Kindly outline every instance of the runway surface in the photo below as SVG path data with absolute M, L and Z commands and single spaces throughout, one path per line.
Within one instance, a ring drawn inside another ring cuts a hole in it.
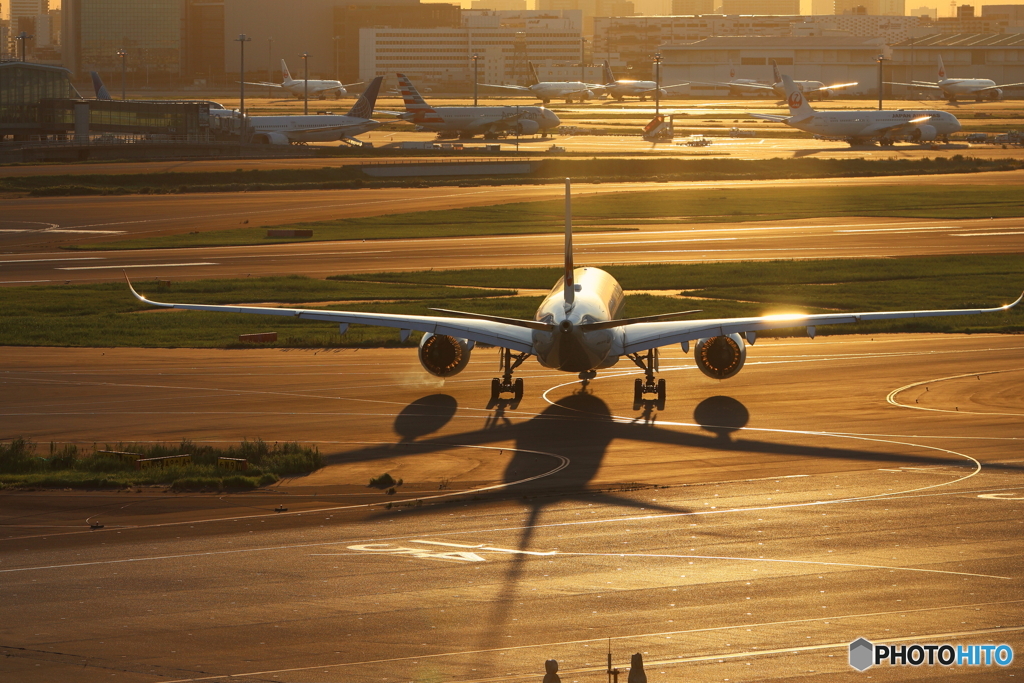
M 115 251 L 66 251 L 60 245 L 137 236 L 220 229 L 295 221 L 371 215 L 557 198 L 564 192 L 560 185 L 492 188 L 432 188 L 164 196 L 107 197 L 11 200 L 6 206 L 0 234 L 0 284 L 13 285 L 117 280 L 123 268 L 137 278 L 197 278 L 301 273 L 314 277 L 350 272 L 541 265 L 558 265 L 563 259 L 559 234 L 481 238 L 323 242 L 237 247 Z M 580 233 L 577 237 L 577 261 L 595 264 L 914 255 L 961 253 L 1012 253 L 1024 250 L 1024 234 L 1017 219 L 971 220 L 921 220 L 874 218 L 805 219 L 795 221 L 700 225 L 681 218 L 679 224 L 623 225 L 624 232 Z M 777 187 L 822 187 L 835 180 L 682 183 L 574 184 L 574 196 L 674 188 L 758 186 Z M 1015 184 L 1024 181 L 1024 172 L 945 176 L 927 176 L 897 181 L 950 187 L 950 192 L 962 192 L 969 184 Z M 888 185 L 892 178 L 843 179 L 847 184 Z
M 623 364 L 602 372 L 584 394 L 573 377 L 525 364 L 526 396 L 518 407 L 485 408 L 495 350 L 477 350 L 466 372 L 442 384 L 421 372 L 413 350 L 277 351 L 6 349 L 0 380 L 0 416 L 27 438 L 88 443 L 112 440 L 233 441 L 248 437 L 317 443 L 332 463 L 320 472 L 253 494 L 4 492 L 0 497 L 0 571 L 5 591 L 0 633 L 0 677 L 14 681 L 392 681 L 396 680 L 539 681 L 545 659 L 558 659 L 562 681 L 603 682 L 608 644 L 624 681 L 631 653 L 642 652 L 650 681 L 917 680 L 1009 680 L 1021 667 L 880 667 L 859 675 L 847 665 L 847 644 L 859 637 L 890 643 L 1008 644 L 1023 652 L 1020 538 L 1024 497 L 1024 339 L 1012 336 L 900 336 L 759 340 L 740 375 L 721 383 L 703 377 L 677 348 L 661 358 L 670 393 L 665 410 L 630 406 L 633 370 Z M 405 482 L 393 497 L 365 486 L 367 479 L 386 471 Z

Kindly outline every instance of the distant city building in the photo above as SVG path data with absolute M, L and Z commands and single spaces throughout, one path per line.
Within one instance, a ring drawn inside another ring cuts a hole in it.
M 182 55 L 183 39 L 182 24 L 183 4 L 181 0 L 63 0 L 62 6 L 64 54 L 64 64 L 74 73 L 83 73 L 92 70 L 112 72 L 121 68 L 121 57 L 116 53 L 123 49 L 126 53 L 125 64 L 133 74 L 145 74 L 145 82 L 153 82 L 169 85 L 172 78 L 176 81 L 182 72 Z
M 536 0 L 536 10 L 580 10 L 583 17 L 583 33 L 588 36 L 593 34 L 593 21 L 595 17 L 632 16 L 636 9 L 630 0 Z
M 1019 22 L 1024 23 L 1024 5 L 1017 4 L 1013 5 L 1004 4 L 1000 5 L 986 5 L 982 5 L 982 17 L 985 18 L 1000 16 L 1004 16 L 1012 22 Z
M 492 10 L 515 11 L 524 11 L 528 8 L 526 0 L 473 0 L 471 7 L 474 10 Z
M 811 15 L 831 15 L 835 14 L 835 0 L 811 0 Z
M 675 14 L 673 7 L 673 0 L 632 0 L 634 7 L 634 15 L 655 16 L 662 16 Z
M 721 0 L 721 13 L 729 15 L 800 15 L 800 0 Z
M 905 16 L 905 0 L 834 0 L 835 9 L 833 13 L 837 15 L 852 14 L 890 16 Z
M 971 5 L 966 4 L 958 6 L 956 14 L 957 18 L 962 19 L 970 19 L 975 17 L 975 8 Z
M 715 0 L 672 0 L 671 5 L 671 14 L 676 16 L 683 15 L 695 15 L 712 14 L 715 10 Z
M 516 13 L 466 14 L 463 27 L 424 29 L 364 28 L 360 30 L 360 78 L 367 81 L 375 76 L 400 72 L 409 76 L 415 84 L 449 90 L 465 90 L 472 87 L 474 54 L 478 57 L 477 68 L 480 83 L 527 84 L 529 76 L 527 62 L 531 61 L 539 66 L 579 64 L 581 50 L 580 11 L 561 12 L 539 11 Z
M 1012 20 L 1006 15 L 990 15 L 963 17 L 941 17 L 930 23 L 928 27 L 938 33 L 949 34 L 992 34 L 1019 33 L 1024 31 L 1024 22 L 1017 20 Z
M 933 20 L 937 19 L 937 8 L 924 7 L 923 6 L 918 8 L 909 10 L 908 15 L 918 17 L 927 17 Z

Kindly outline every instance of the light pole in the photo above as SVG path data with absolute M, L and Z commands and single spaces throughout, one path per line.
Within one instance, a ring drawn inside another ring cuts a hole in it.
M 581 57 L 580 61 L 581 71 L 581 83 L 586 83 L 585 72 L 585 47 L 587 40 L 585 37 L 581 37 Z
M 883 55 L 879 55 L 875 58 L 878 63 L 878 110 L 882 110 L 883 106 L 883 90 L 884 86 L 883 79 L 883 64 L 886 59 Z
M 20 41 L 20 53 L 21 61 L 24 62 L 26 61 L 26 40 L 34 38 L 34 35 L 30 35 L 23 31 L 15 37 L 16 41 Z
M 334 44 L 334 72 L 335 80 L 339 80 L 339 42 L 341 38 L 340 36 L 333 36 L 332 40 Z
M 245 76 L 244 53 L 244 48 L 245 42 L 251 41 L 251 38 L 243 34 L 239 34 L 238 38 L 234 40 L 240 43 L 240 113 L 244 122 L 245 112 L 245 84 L 244 80 Z
M 126 51 L 122 48 L 116 53 L 121 59 L 121 67 L 122 76 L 121 80 L 122 90 L 122 100 L 126 100 Z
M 270 83 L 273 81 L 272 72 L 273 72 L 272 65 L 272 50 L 273 38 L 268 36 L 268 75 L 267 82 Z M 268 98 L 272 97 L 272 88 L 268 87 Z
M 479 57 L 476 53 L 472 56 L 474 71 L 474 80 L 473 84 L 474 86 L 473 90 L 474 96 L 474 107 L 478 107 L 478 63 Z
M 660 67 L 662 59 L 660 52 L 654 54 L 655 68 L 655 81 L 656 85 L 655 92 L 656 116 L 660 114 Z
M 302 57 L 304 65 L 304 88 L 303 92 L 304 106 L 304 115 L 308 115 L 308 57 L 309 57 L 308 53 L 302 53 Z

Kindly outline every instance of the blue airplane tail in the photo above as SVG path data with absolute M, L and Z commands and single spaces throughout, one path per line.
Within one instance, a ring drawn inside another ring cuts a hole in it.
M 112 98 L 99 75 L 95 70 L 90 73 L 97 100 L 111 100 Z
M 346 115 L 366 119 L 372 118 L 373 112 L 375 105 L 383 79 L 383 75 L 374 78 L 364 91 L 358 98 L 356 102 Z

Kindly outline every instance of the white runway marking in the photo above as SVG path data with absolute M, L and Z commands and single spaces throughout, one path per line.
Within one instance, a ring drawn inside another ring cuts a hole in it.
M 1019 416 L 1022 413 L 1008 413 L 984 411 L 953 410 L 938 408 L 930 408 L 918 405 L 912 405 L 899 402 L 896 397 L 904 391 L 921 386 L 952 380 L 985 375 L 1004 374 L 1010 372 L 1019 372 L 1023 368 L 1013 368 L 1015 369 L 967 373 L 959 375 L 926 380 L 909 384 L 891 391 L 886 398 L 887 403 L 898 407 L 923 411 L 955 414 L 974 415 Z
M 74 271 L 83 270 L 117 269 L 138 268 L 153 268 L 176 267 L 208 266 L 217 265 L 217 263 L 209 262 L 195 262 L 191 263 L 170 263 L 148 264 L 118 265 L 91 266 L 63 267 L 56 268 L 56 270 Z
M 104 260 L 104 257 L 97 257 L 79 257 L 57 258 L 22 259 L 4 260 L 0 260 L 0 264 L 13 264 L 26 263 L 49 262 L 85 261 L 90 260 Z

